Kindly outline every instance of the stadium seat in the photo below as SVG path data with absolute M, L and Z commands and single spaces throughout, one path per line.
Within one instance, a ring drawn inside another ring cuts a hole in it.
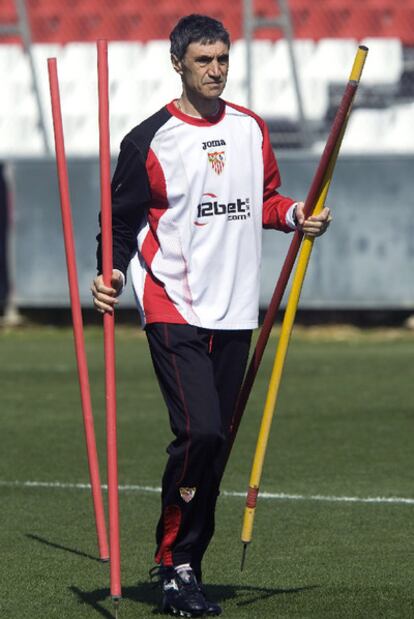
M 38 118 L 29 117 L 25 114 L 21 115 L 14 114 L 13 116 L 6 116 L 0 115 L 0 158 L 32 156 L 42 155 L 45 154 L 42 137 L 38 123 Z
M 160 16 L 154 13 L 145 10 L 141 11 L 136 7 L 129 6 L 128 9 L 124 8 L 119 14 L 113 14 L 112 17 L 114 24 L 114 38 L 118 40 L 147 42 L 156 39 L 160 39 L 167 36 L 163 30 L 160 21 Z
M 28 58 L 20 45 L 0 45 L 0 73 L 4 76 L 2 96 L 0 103 L 0 115 L 16 123 L 16 132 L 19 133 L 20 129 L 17 125 L 22 124 L 26 129 L 31 127 L 31 123 L 39 124 L 39 111 L 30 70 Z M 48 129 L 48 135 L 52 137 L 52 127 L 50 109 L 50 96 L 46 58 L 58 55 L 59 45 L 34 45 L 32 49 L 32 53 L 44 118 Z M 29 135 L 28 152 L 37 151 L 36 142 L 31 142 Z M 16 154 L 15 147 L 12 152 Z
M 258 112 L 268 117 L 277 116 L 297 120 L 298 112 L 293 76 L 287 41 L 281 40 L 274 43 L 273 50 L 262 63 L 256 66 L 253 74 L 254 86 L 253 90 L 255 106 L 258 106 Z M 313 89 L 315 97 L 315 103 L 312 110 L 308 109 L 309 117 L 321 119 L 326 111 L 326 88 L 321 80 L 313 80 L 315 85 L 311 86 L 306 78 L 306 68 L 313 55 L 314 42 L 310 40 L 295 40 L 293 46 L 296 62 L 296 67 L 301 89 L 306 93 L 306 100 Z M 308 108 L 308 103 L 303 104 Z
M 309 63 L 306 65 L 304 73 L 307 79 L 321 79 L 327 82 L 336 83 L 345 83 L 347 80 L 353 65 L 354 58 L 358 48 L 358 42 L 352 39 L 321 39 L 318 43 Z
M 18 81 L 23 82 L 30 80 L 30 70 L 26 54 L 22 46 L 18 44 L 0 44 L 0 74 L 4 80 L 5 79 L 16 82 Z
M 136 125 L 138 121 L 135 121 L 135 117 L 140 119 L 146 117 L 141 112 L 142 105 L 145 104 L 145 100 L 143 90 L 139 81 L 135 79 L 130 79 L 128 80 L 118 80 L 112 84 L 110 96 L 110 112 L 114 117 L 119 116 L 121 117 L 130 116 L 132 125 Z
M 136 125 L 145 118 L 145 115 L 140 112 L 135 114 L 133 112 L 126 114 L 111 114 L 110 121 L 110 142 L 111 152 L 114 156 L 118 155 L 121 142 L 125 135 Z
M 272 40 L 259 39 L 255 39 L 252 43 L 252 54 L 253 70 L 254 72 L 260 69 L 264 64 L 268 63 L 272 59 L 275 49 L 275 44 Z
M 0 116 L 10 117 L 11 118 L 15 116 L 21 117 L 25 116 L 32 119 L 38 119 L 38 109 L 32 87 L 30 82 L 15 82 L 11 81 L 6 88 L 2 91 L 2 95 L 0 98 Z
M 388 11 L 392 10 L 396 3 L 392 0 L 365 0 L 364 5 L 368 7 L 374 7 L 378 9 L 380 9 L 385 12 Z M 412 3 L 412 0 L 404 0 L 405 2 L 406 3 L 411 1 Z M 357 3 L 361 4 L 360 1 Z M 356 0 L 353 1 L 356 2 Z M 331 1 L 333 0 L 328 0 Z
M 144 45 L 138 42 L 110 41 L 108 47 L 108 63 L 109 79 L 111 83 L 123 79 L 130 79 L 137 76 L 144 54 Z
M 37 15 L 48 15 L 51 11 L 55 11 L 57 9 L 63 12 L 63 7 L 57 5 L 56 0 L 27 0 L 26 3 L 28 12 L 30 16 Z M 64 9 L 69 12 L 72 12 L 78 9 L 80 4 L 82 3 L 82 0 L 66 0 Z
M 62 55 L 65 48 L 58 43 L 49 44 L 48 42 L 44 44 L 37 44 L 32 46 L 32 52 L 33 58 L 35 65 L 36 70 L 40 73 L 46 68 L 47 72 L 47 58 L 56 58 L 59 63 L 62 59 Z
M 246 44 L 244 39 L 239 39 L 234 42 L 231 47 L 230 53 L 229 76 L 230 80 L 245 80 L 246 76 Z M 252 48 L 252 54 L 254 54 L 254 49 L 255 45 L 253 43 Z
M 344 19 L 336 35 L 342 38 L 353 38 L 359 40 L 369 37 L 381 36 L 385 16 L 384 11 L 375 7 L 351 4 L 348 9 L 348 14 L 347 19 Z
M 246 75 L 246 47 L 245 42 L 242 38 L 233 42 L 230 52 L 230 60 L 228 80 L 225 90 L 223 94 L 223 98 L 229 101 L 243 106 L 247 106 Z
M 288 43 L 286 39 L 281 39 L 275 43 L 273 48 L 274 52 L 269 58 L 269 62 L 262 65 L 262 73 L 268 78 L 273 75 L 278 79 L 292 78 L 292 73 L 291 62 Z M 311 60 L 315 49 L 315 43 L 309 39 L 301 39 L 293 41 L 293 51 L 295 59 L 295 63 L 297 71 L 300 76 L 306 73 L 306 67 Z
M 99 151 L 99 135 L 98 124 L 96 115 L 90 116 L 90 115 L 71 113 L 67 112 L 64 116 L 65 148 L 68 156 L 96 156 Z
M 130 128 L 161 107 L 169 101 L 181 93 L 180 79 L 171 66 L 169 54 L 169 41 L 163 40 L 149 42 L 141 48 L 139 59 L 137 54 L 135 63 L 129 74 L 122 78 L 111 80 L 111 91 L 110 108 L 114 119 L 119 118 L 118 125 L 127 124 Z M 123 121 L 124 117 L 129 117 L 129 121 Z M 155 72 L 153 66 L 158 67 Z
M 400 40 L 396 38 L 368 38 L 361 41 L 361 43 L 367 46 L 369 51 L 364 69 L 362 83 L 364 86 L 379 85 L 393 85 L 397 88 L 403 69 L 404 62 L 402 45 Z
M 68 121 L 74 132 L 82 125 L 77 116 L 95 117 L 95 125 L 97 126 L 98 105 L 97 84 L 97 57 L 96 44 L 92 43 L 81 42 L 67 44 L 60 49 L 60 56 L 58 60 L 58 67 L 62 112 L 64 129 Z M 46 109 L 46 116 L 50 119 L 50 103 Z M 45 96 L 48 97 L 49 87 L 47 83 Z M 76 113 L 76 121 L 72 119 Z M 85 121 L 87 128 L 89 122 Z
M 57 57 L 64 122 L 70 122 L 70 133 L 77 136 L 84 126 L 85 136 L 91 135 L 89 118 L 97 111 L 96 38 L 109 38 L 110 111 L 116 149 L 123 134 L 133 126 L 180 93 L 180 81 L 170 66 L 168 33 L 179 17 L 194 10 L 194 0 L 152 0 L 151 7 L 138 0 L 66 0 L 65 4 L 50 0 L 29 0 L 28 7 L 34 40 L 44 42 L 33 46 L 33 56 L 49 137 L 52 133 L 46 57 Z M 321 0 L 310 7 L 310 0 L 289 0 L 296 36 L 294 46 L 306 115 L 311 121 L 320 122 L 334 105 L 336 93 L 347 80 L 353 63 L 359 40 L 370 48 L 358 98 L 359 105 L 388 105 L 397 94 L 402 99 L 401 79 L 410 80 L 410 73 L 407 49 L 414 48 L 414 0 L 363 0 Z M 298 122 L 298 113 L 287 44 L 280 29 L 263 28 L 254 33 L 252 64 L 254 108 L 265 117 Z M 21 46 L 0 44 L 0 72 L 4 78 L 0 114 L 4 127 L 14 117 L 23 124 L 27 133 L 38 115 L 28 60 Z M 242 105 L 247 105 L 245 47 L 242 35 L 242 0 L 237 0 L 230 5 L 218 0 L 200 0 L 196 10 L 223 19 L 232 36 L 229 80 L 223 97 Z M 389 127 L 389 142 L 397 138 L 406 150 L 410 148 L 407 125 L 411 110 L 393 105 L 393 115 L 371 109 L 366 119 L 367 132 L 381 121 Z M 269 17 L 277 16 L 278 6 L 274 0 L 253 0 L 256 14 Z M 15 17 L 13 0 L 3 0 L 0 4 L 0 23 Z M 37 152 L 37 137 L 31 141 L 30 152 Z M 75 154 L 78 137 L 72 137 L 71 148 Z M 363 123 L 360 109 L 354 111 L 358 122 Z M 89 148 L 86 144 L 80 151 L 87 154 Z M 376 147 L 383 137 L 376 136 Z M 69 113 L 71 120 L 65 121 Z
M 0 98 L 0 117 L 3 122 L 2 128 L 5 133 L 0 132 L 2 148 L 6 149 L 10 138 L 9 133 L 10 127 L 14 122 L 16 126 L 16 138 L 21 132 L 20 124 L 25 127 L 24 132 L 29 127 L 38 123 L 39 119 L 39 113 L 34 92 L 28 58 L 21 46 L 16 44 L 8 45 L 2 44 L 0 48 L 0 73 L 2 77 L 2 94 Z M 19 153 L 16 150 L 16 145 L 11 146 L 14 154 L 20 154 L 24 153 L 24 142 L 20 149 Z M 30 141 L 27 148 L 32 152 L 37 152 L 37 148 Z
M 270 98 L 273 102 L 277 93 L 284 89 L 286 82 L 290 81 L 293 85 L 293 74 L 286 40 L 277 41 L 264 53 L 264 46 L 260 60 L 256 60 L 254 55 L 253 86 L 253 91 L 255 98 L 259 103 L 266 98 L 266 92 L 273 93 Z M 305 68 L 308 61 L 312 54 L 313 45 L 313 41 L 306 41 L 296 40 L 293 45 L 296 62 L 296 68 L 300 79 L 305 72 Z
M 256 15 L 262 17 L 267 17 L 269 18 L 277 16 L 280 12 L 279 13 L 279 8 L 275 2 L 269 2 L 269 0 L 253 0 L 253 10 Z
M 88 42 L 72 42 L 65 45 L 62 49 L 62 55 L 60 63 L 61 81 L 75 81 L 79 79 L 96 77 L 97 65 L 97 52 L 96 43 Z
M 409 153 L 414 153 L 414 140 L 413 136 L 414 118 L 414 103 L 394 105 L 389 111 L 389 124 L 386 131 L 383 132 L 382 143 L 385 149 L 392 152 Z
M 15 3 L 13 0 L 2 0 L 0 3 L 0 23 L 12 23 L 16 22 L 17 18 L 17 13 Z
M 299 110 L 296 92 L 292 80 L 285 79 L 280 81 L 276 80 L 261 84 L 254 90 L 254 109 L 261 115 L 267 118 L 282 118 L 295 121 L 299 121 Z M 328 91 L 325 83 L 320 80 L 302 80 L 300 84 L 300 89 L 305 117 L 309 120 L 320 122 L 324 117 L 327 111 L 329 102 Z
M 52 5 L 40 13 L 30 14 L 30 20 L 29 18 L 32 40 L 33 42 L 54 43 L 52 42 L 63 43 L 68 40 L 68 32 L 64 27 L 70 18 L 69 17 L 63 17 L 61 11 L 54 5 Z
M 292 13 L 294 36 L 298 38 L 310 38 L 315 40 L 319 40 L 328 37 L 334 37 L 341 36 L 340 33 L 345 27 L 345 23 L 349 18 L 349 12 L 347 8 L 333 8 L 319 4 L 311 9 L 308 4 L 308 10 L 294 11 Z
M 242 2 L 224 2 L 221 0 L 203 0 L 197 10 L 197 12 L 209 15 L 218 20 L 223 22 L 228 30 L 232 41 L 243 37 L 243 23 Z M 191 10 L 181 13 L 180 16 L 194 12 L 194 3 L 193 1 Z M 168 24 L 167 34 L 174 25 L 177 21 L 173 21 Z
M 53 143 L 53 127 L 51 115 L 50 89 L 49 84 L 47 61 L 48 58 L 57 58 L 57 67 L 59 80 L 61 81 L 62 75 L 62 58 L 64 47 L 57 43 L 53 44 L 46 43 L 41 45 L 40 43 L 32 46 L 32 53 L 41 102 L 43 114 L 46 126 L 49 142 Z
M 152 39 L 166 38 L 179 17 L 195 11 L 208 14 L 224 21 L 234 39 L 239 38 L 243 35 L 242 20 L 243 1 L 239 0 L 226 4 L 219 0 L 199 0 L 197 7 L 192 0 L 177 0 L 174 4 L 169 0 L 153 0 L 150 6 L 142 0 L 69 0 L 59 3 L 54 0 L 30 0 L 27 5 L 32 31 L 32 37 L 35 42 L 57 42 L 64 43 L 76 40 L 96 40 L 99 36 L 115 40 L 148 41 Z M 319 39 L 334 37 L 361 39 L 370 36 L 387 36 L 400 37 L 406 45 L 414 44 L 413 25 L 414 0 L 363 0 L 322 0 L 312 3 L 308 0 L 290 0 L 289 5 L 295 37 Z M 280 11 L 277 3 L 272 0 L 254 0 L 253 7 L 257 17 L 276 17 Z M 0 4 L 0 22 L 16 21 L 16 14 L 13 0 L 3 0 Z M 281 29 L 265 27 L 258 30 L 255 36 L 259 38 L 267 38 L 274 41 L 284 37 Z
M 106 26 L 108 22 L 107 16 L 98 8 L 95 9 L 78 11 L 73 15 L 72 14 L 70 22 L 68 25 L 68 30 L 71 29 L 73 33 L 72 40 L 77 41 L 89 41 L 93 42 L 100 38 L 104 38 L 107 34 L 107 28 Z M 110 24 L 112 25 L 112 20 L 110 20 Z
M 49 58 L 56 58 L 59 78 L 61 77 L 62 65 L 62 58 L 64 51 L 64 47 L 57 43 L 51 44 L 47 43 L 43 44 L 40 43 L 32 46 L 32 55 L 37 79 L 40 84 L 46 84 L 48 90 L 49 88 L 47 60 Z
M 168 40 L 154 40 L 147 43 L 144 48 L 144 54 L 143 59 L 136 77 L 141 89 L 143 104 L 154 110 L 161 106 L 168 100 L 180 94 L 181 90 L 181 86 L 179 77 L 173 69 L 171 65 L 169 50 L 170 44 Z
M 343 152 L 410 153 L 414 153 L 414 144 L 412 128 L 414 124 L 414 103 L 402 105 L 396 105 L 384 110 L 360 109 L 353 111 L 342 146 Z
M 389 130 L 391 115 L 390 110 L 364 109 L 355 109 L 351 115 L 341 148 L 341 152 L 355 152 L 359 153 L 380 152 L 384 151 L 384 141 L 383 136 Z
M 392 8 L 388 15 L 388 18 L 383 26 L 382 32 L 382 36 L 387 37 L 398 37 L 404 45 L 410 46 L 414 46 L 414 6 L 407 7 L 405 6 L 397 5 Z
M 273 41 L 262 39 L 252 41 L 251 50 L 252 59 L 251 57 L 253 78 L 259 73 L 264 71 L 267 66 L 273 67 L 269 71 L 273 74 L 275 70 L 274 60 L 275 52 L 275 45 Z M 247 48 L 244 39 L 239 39 L 232 44 L 230 52 L 230 60 L 229 81 L 240 79 L 245 80 L 246 76 Z

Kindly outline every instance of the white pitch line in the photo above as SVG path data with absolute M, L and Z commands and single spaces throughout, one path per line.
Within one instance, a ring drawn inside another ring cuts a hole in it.
M 387 504 L 397 504 L 414 505 L 414 498 L 402 497 L 370 497 L 315 495 L 307 495 L 263 492 L 258 495 L 261 499 L 276 500 L 318 501 L 325 502 L 360 503 Z M 86 490 L 90 490 L 90 484 L 82 483 L 47 482 L 35 481 L 12 481 L 0 480 L 0 487 L 33 488 L 48 488 Z M 119 492 L 140 492 L 155 493 L 159 494 L 162 491 L 160 487 L 136 485 L 119 485 Z M 227 497 L 245 497 L 247 492 L 226 491 L 222 491 L 221 495 Z M 102 488 L 107 491 L 107 485 L 103 483 Z

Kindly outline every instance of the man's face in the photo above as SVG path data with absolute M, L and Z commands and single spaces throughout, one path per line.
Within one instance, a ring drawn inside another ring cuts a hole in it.
M 178 61 L 173 56 L 173 64 L 175 69 L 182 77 L 184 89 L 189 93 L 192 92 L 203 98 L 212 99 L 219 97 L 222 93 L 226 83 L 229 64 L 229 49 L 227 45 L 220 41 L 210 44 L 203 44 L 196 42 L 190 43 L 182 60 Z

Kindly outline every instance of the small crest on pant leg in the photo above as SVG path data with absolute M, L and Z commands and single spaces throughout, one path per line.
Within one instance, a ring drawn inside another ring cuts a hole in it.
M 180 487 L 179 490 L 181 498 L 187 503 L 189 503 L 193 498 L 196 492 L 196 487 Z

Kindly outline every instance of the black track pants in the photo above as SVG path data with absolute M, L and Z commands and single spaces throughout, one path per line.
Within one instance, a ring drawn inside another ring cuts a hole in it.
M 213 331 L 189 325 L 156 323 L 147 325 L 146 332 L 154 366 L 169 413 L 171 429 L 176 437 L 167 448 L 169 456 L 162 482 L 162 511 L 157 530 L 157 547 L 156 560 L 166 565 L 176 565 L 189 562 L 198 573 L 201 568 L 201 560 L 214 532 L 214 512 L 224 467 L 229 429 L 235 404 L 245 372 L 251 337 L 251 330 L 229 331 Z

